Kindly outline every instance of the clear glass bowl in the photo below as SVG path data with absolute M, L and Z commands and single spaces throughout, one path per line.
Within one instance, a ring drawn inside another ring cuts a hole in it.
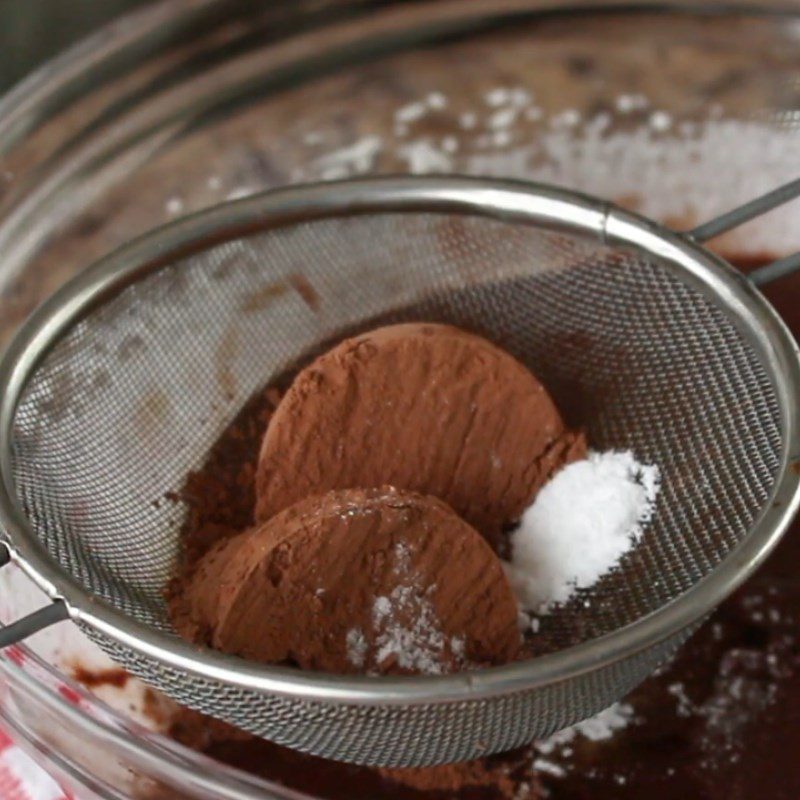
M 552 181 L 613 199 L 677 227 L 688 227 L 795 176 L 800 96 L 800 16 L 770 8 L 733 10 L 716 4 L 668 10 L 663 4 L 576 8 L 557 0 L 461 0 L 457 2 L 305 2 L 261 4 L 221 0 L 172 0 L 123 19 L 40 70 L 0 102 L 0 341 L 5 341 L 30 310 L 70 275 L 122 243 L 173 216 L 258 190 L 292 182 L 391 172 L 460 172 Z M 90 694 L 70 677 L 76 659 L 98 658 L 67 623 L 0 658 L 0 714 L 4 725 L 80 798 L 147 796 L 199 798 L 297 797 L 289 791 L 214 763 L 138 723 L 130 705 L 141 705 L 141 690 Z M 782 255 L 800 245 L 796 202 L 716 243 L 723 253 Z M 0 619 L 7 622 L 43 602 L 22 577 L 3 574 Z

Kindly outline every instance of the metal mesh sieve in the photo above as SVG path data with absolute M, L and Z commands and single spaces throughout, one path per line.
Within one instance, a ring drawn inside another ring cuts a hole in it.
M 285 745 L 328 757 L 369 764 L 418 765 L 460 760 L 512 748 L 598 712 L 636 685 L 686 638 L 699 620 L 761 561 L 784 528 L 797 501 L 797 349 L 758 292 L 694 242 L 599 202 L 544 187 L 453 178 L 379 180 L 290 189 L 219 207 L 155 232 L 92 268 L 54 297 L 21 331 L 0 368 L 10 388 L 0 407 L 4 488 L 0 509 L 12 556 L 115 660 L 177 701 Z M 253 392 L 330 340 L 384 321 L 442 320 L 482 333 L 520 358 L 545 382 L 572 425 L 585 427 L 594 447 L 633 449 L 640 460 L 660 465 L 663 486 L 655 517 L 642 542 L 616 572 L 547 619 L 543 634 L 554 653 L 527 662 L 464 675 L 401 679 L 347 678 L 251 664 L 210 651 L 197 651 L 173 635 L 162 594 L 176 564 L 184 508 L 161 500 L 167 490 L 176 490 Z

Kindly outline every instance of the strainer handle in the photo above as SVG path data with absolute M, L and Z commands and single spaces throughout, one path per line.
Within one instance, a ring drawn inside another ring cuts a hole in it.
M 705 242 L 800 196 L 800 179 L 796 179 L 777 188 L 690 230 L 687 235 L 699 242 Z M 748 278 L 759 287 L 800 270 L 800 252 L 774 261 L 748 274 Z
M 64 600 L 56 600 L 48 605 L 10 624 L 0 628 L 0 649 L 19 643 L 35 633 L 57 622 L 63 621 L 69 618 L 69 612 Z M 11 562 L 10 550 L 0 541 L 0 568 Z

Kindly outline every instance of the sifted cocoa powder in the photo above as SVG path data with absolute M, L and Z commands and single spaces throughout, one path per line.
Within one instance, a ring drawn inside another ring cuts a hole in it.
M 280 382 L 253 396 L 223 432 L 211 449 L 204 464 L 198 470 L 188 473 L 183 486 L 178 492 L 170 492 L 165 495 L 169 501 L 185 503 L 186 517 L 181 530 L 182 554 L 177 573 L 168 590 L 168 597 L 172 597 L 183 585 L 186 576 L 191 573 L 196 562 L 218 542 L 236 535 L 252 525 L 255 499 L 254 480 L 260 442 L 281 396 Z

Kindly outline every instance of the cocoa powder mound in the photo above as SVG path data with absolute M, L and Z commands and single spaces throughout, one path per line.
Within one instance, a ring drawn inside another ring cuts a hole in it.
M 585 438 L 568 430 L 549 393 L 525 365 L 484 338 L 445 324 L 406 323 L 381 327 L 340 342 L 299 372 L 269 423 L 260 454 L 256 478 L 256 518 L 263 522 L 301 499 L 333 489 L 389 485 L 441 498 L 498 549 L 504 527 L 517 521 L 543 484 L 567 461 L 586 456 Z
M 389 487 L 369 489 L 345 489 L 302 500 L 262 524 L 215 546 L 197 565 L 183 592 L 174 596 L 171 608 L 177 631 L 186 638 L 253 661 L 292 664 L 305 669 L 337 673 L 412 674 L 442 674 L 478 666 L 507 663 L 518 655 L 520 644 L 516 600 L 502 566 L 486 541 L 439 499 Z
M 281 389 L 277 384 L 258 393 L 247 403 L 223 432 L 211 449 L 203 465 L 197 470 L 189 473 L 180 491 L 167 493 L 167 500 L 184 503 L 187 514 L 180 533 L 182 548 L 182 558 L 169 594 L 179 590 L 187 573 L 200 558 L 219 541 L 234 536 L 251 527 L 254 521 L 255 487 L 255 473 L 260 443 L 272 415 L 281 397 Z

